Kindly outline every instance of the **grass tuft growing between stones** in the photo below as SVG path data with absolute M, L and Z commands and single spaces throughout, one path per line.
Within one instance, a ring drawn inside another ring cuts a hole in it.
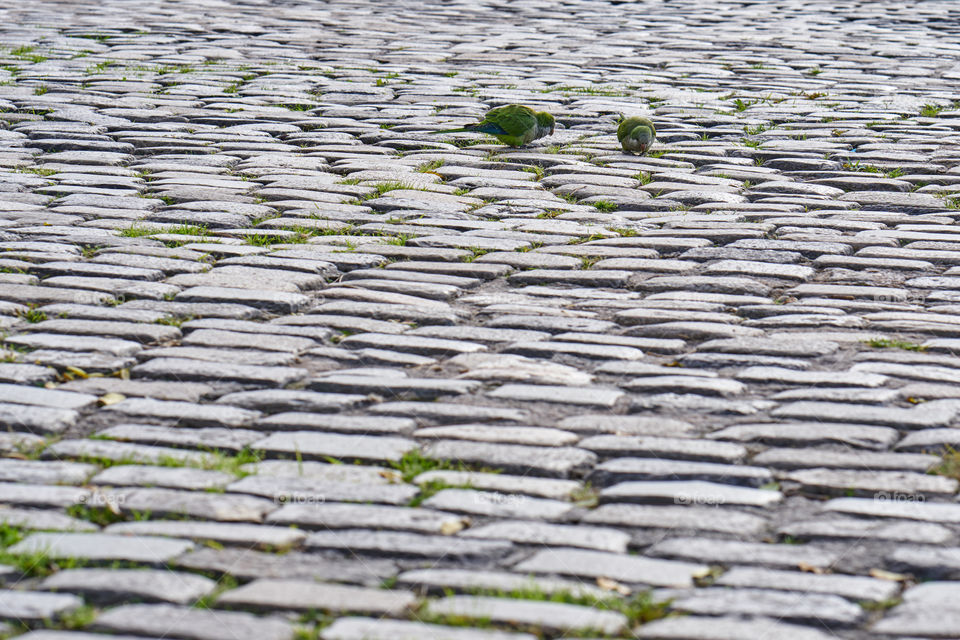
M 429 458 L 425 456 L 418 450 L 411 450 L 404 454 L 400 460 L 390 462 L 389 466 L 398 472 L 404 482 L 411 482 L 419 475 L 428 471 L 447 470 L 463 471 L 467 470 L 466 466 L 462 463 L 446 460 Z
M 911 351 L 921 352 L 926 351 L 926 347 L 916 343 L 895 339 L 880 338 L 866 341 L 864 342 L 869 346 L 875 348 L 893 348 Z
M 944 451 L 941 457 L 941 462 L 936 466 L 928 470 L 928 474 L 948 477 L 960 480 L 960 451 L 949 445 L 944 445 Z
M 159 229 L 145 226 L 135 223 L 130 227 L 120 230 L 119 236 L 124 237 L 139 237 L 148 236 L 164 232 Z

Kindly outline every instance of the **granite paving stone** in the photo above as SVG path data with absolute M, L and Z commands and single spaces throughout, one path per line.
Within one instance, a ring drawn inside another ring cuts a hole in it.
M 95 533 L 64 533 L 34 533 L 10 548 L 11 553 L 32 553 L 43 552 L 54 558 L 80 558 L 96 561 L 122 560 L 152 564 L 160 564 L 192 548 L 192 543 L 180 539 L 145 536 L 130 537 Z
M 347 611 L 388 615 L 401 615 L 417 601 L 414 595 L 395 590 L 368 589 L 354 586 L 324 584 L 313 582 L 294 580 L 261 579 L 228 591 L 218 598 L 217 605 L 223 607 L 242 607 L 263 610 L 283 609 L 309 611 L 317 610 L 334 611 Z
M 294 636 L 294 629 L 291 623 L 276 617 L 260 617 L 244 612 L 232 612 L 205 610 L 166 604 L 130 604 L 111 609 L 97 618 L 92 628 L 96 630 L 124 634 L 142 634 L 148 636 L 164 636 L 182 638 L 186 640 L 288 640 Z
M 187 605 L 212 592 L 216 586 L 216 582 L 203 576 L 163 570 L 142 570 L 92 569 L 85 568 L 60 571 L 45 579 L 40 585 L 43 589 L 53 591 L 69 591 L 79 593 L 96 602 L 105 603 L 121 602 L 131 598 L 155 602 L 170 602 L 176 604 Z
M 53 620 L 83 606 L 83 599 L 73 594 L 59 594 L 29 591 L 4 590 L 0 602 L 0 619 L 14 621 L 23 624 L 27 622 L 39 623 L 46 620 Z
M 532 634 L 479 629 L 454 628 L 446 626 L 399 620 L 375 619 L 352 617 L 343 617 L 337 619 L 332 625 L 321 632 L 322 640 L 535 640 Z
M 534 625 L 559 631 L 568 630 L 587 629 L 606 634 L 616 633 L 623 630 L 627 624 L 627 617 L 618 612 L 605 611 L 574 605 L 550 602 L 540 602 L 476 596 L 451 596 L 435 601 L 428 601 L 426 607 L 427 613 L 487 619 L 515 625 Z

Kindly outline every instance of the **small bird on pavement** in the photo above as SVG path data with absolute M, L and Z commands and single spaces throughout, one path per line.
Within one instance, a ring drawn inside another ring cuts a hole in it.
M 637 153 L 645 155 L 656 139 L 656 132 L 654 124 L 647 118 L 635 116 L 634 117 L 624 118 L 619 124 L 617 131 L 617 137 L 625 153 Z
M 511 104 L 489 110 L 480 122 L 459 128 L 431 132 L 436 134 L 466 132 L 478 132 L 492 135 L 505 144 L 514 147 L 519 147 L 532 141 L 547 136 L 554 134 L 555 120 L 551 114 L 543 111 L 535 111 L 527 106 L 516 104 Z

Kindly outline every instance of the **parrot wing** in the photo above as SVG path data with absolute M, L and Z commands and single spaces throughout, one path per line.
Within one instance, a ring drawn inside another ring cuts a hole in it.
M 486 115 L 485 122 L 492 123 L 502 129 L 500 133 L 512 136 L 522 136 L 526 133 L 536 129 L 537 123 L 535 112 L 528 107 L 520 105 L 509 105 L 490 110 Z

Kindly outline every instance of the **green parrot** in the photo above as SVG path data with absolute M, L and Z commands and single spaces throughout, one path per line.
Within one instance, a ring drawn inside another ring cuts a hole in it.
M 649 119 L 642 117 L 629 117 L 622 120 L 619 124 L 617 131 L 617 136 L 623 149 L 627 153 L 637 153 L 645 155 L 656 139 L 656 131 L 654 125 Z
M 489 110 L 480 122 L 459 128 L 431 132 L 436 134 L 464 132 L 480 132 L 492 135 L 505 144 L 514 147 L 519 147 L 532 141 L 554 133 L 555 119 L 551 114 L 541 111 L 537 112 L 526 106 L 515 104 L 511 104 Z

